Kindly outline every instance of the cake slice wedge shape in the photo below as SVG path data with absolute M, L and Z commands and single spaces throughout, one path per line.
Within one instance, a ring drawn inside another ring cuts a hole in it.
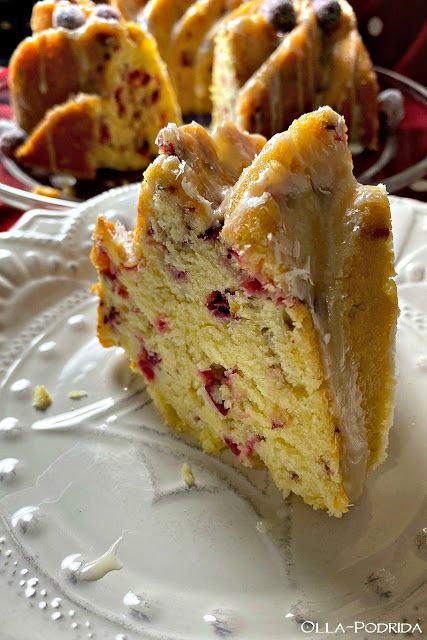
M 384 460 L 394 401 L 394 347 L 397 307 L 389 204 L 385 188 L 360 186 L 353 176 L 344 119 L 327 106 L 296 120 L 287 131 L 266 142 L 260 137 L 242 133 L 232 124 L 223 125 L 211 136 L 197 124 L 166 127 L 158 136 L 160 155 L 144 173 L 136 229 L 131 232 L 100 217 L 95 230 L 92 257 L 100 278 L 95 288 L 99 295 L 98 336 L 104 346 L 122 346 L 128 354 L 132 368 L 146 378 L 148 390 L 166 423 L 179 431 L 190 433 L 208 453 L 217 453 L 227 446 L 238 461 L 247 466 L 265 466 L 284 497 L 292 491 L 309 504 L 339 518 L 361 494 L 368 470 Z

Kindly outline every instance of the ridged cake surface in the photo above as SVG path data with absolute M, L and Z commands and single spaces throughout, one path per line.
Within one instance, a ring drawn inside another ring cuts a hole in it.
M 346 0 L 332 0 L 339 10 L 333 25 L 325 26 L 319 17 L 318 2 L 309 0 L 293 0 L 293 19 L 282 31 L 269 15 L 268 9 L 274 0 L 249 0 L 229 15 L 216 35 L 212 90 L 214 123 L 230 118 L 244 130 L 261 133 L 268 137 L 287 128 L 296 117 L 319 106 L 329 105 L 345 117 L 351 143 L 359 143 L 368 148 L 376 148 L 378 127 L 377 80 L 371 61 L 360 37 L 354 12 Z

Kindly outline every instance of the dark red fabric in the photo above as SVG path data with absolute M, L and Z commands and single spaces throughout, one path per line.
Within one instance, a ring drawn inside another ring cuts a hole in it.
M 427 85 L 427 0 L 354 0 L 350 2 L 358 18 L 359 29 L 375 64 L 391 69 L 408 76 L 424 85 Z M 380 18 L 382 25 L 382 31 L 377 35 L 370 34 L 370 21 L 375 17 Z

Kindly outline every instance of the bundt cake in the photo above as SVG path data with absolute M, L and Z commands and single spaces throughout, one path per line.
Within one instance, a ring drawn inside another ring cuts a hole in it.
M 156 153 L 155 139 L 160 129 L 170 122 L 180 123 L 180 111 L 165 67 L 159 55 L 154 39 L 136 24 L 124 21 L 113 7 L 84 0 L 77 2 L 45 0 L 35 5 L 32 22 L 34 34 L 19 45 L 12 58 L 10 68 L 10 88 L 16 123 L 29 135 L 15 153 L 15 157 L 25 165 L 43 168 L 51 172 L 68 172 L 80 178 L 93 178 L 100 167 L 124 171 L 145 168 Z
M 297 119 L 287 132 L 276 135 L 268 143 L 260 136 L 243 133 L 231 123 L 221 125 L 211 136 L 198 124 L 165 127 L 158 136 L 160 155 L 145 172 L 140 198 L 137 225 L 133 233 L 100 217 L 96 225 L 92 258 L 100 277 L 95 289 L 99 295 L 98 337 L 105 347 L 121 345 L 129 355 L 132 368 L 146 378 L 148 390 L 165 421 L 174 429 L 192 434 L 206 452 L 215 453 L 227 447 L 244 466 L 264 465 L 285 497 L 291 490 L 311 505 L 340 517 L 362 492 L 367 470 L 383 460 L 391 422 L 394 388 L 394 344 L 397 310 L 389 204 L 384 187 L 362 186 L 353 177 L 344 119 L 327 106 Z
M 231 119 L 244 130 L 261 133 L 268 137 L 287 128 L 296 117 L 319 106 L 329 105 L 345 117 L 350 141 L 372 149 L 376 149 L 378 125 L 377 80 L 369 57 L 358 32 L 354 13 L 347 0 L 250 0 L 232 12 L 222 24 L 216 37 L 215 45 L 212 88 L 213 108 L 213 120 L 216 125 L 224 119 Z
M 183 114 L 210 115 L 212 110 L 210 90 L 213 60 L 214 38 L 226 14 L 241 4 L 242 0 L 150 0 L 139 15 L 139 20 L 155 37 L 161 54 L 168 66 L 171 78 L 174 85 Z

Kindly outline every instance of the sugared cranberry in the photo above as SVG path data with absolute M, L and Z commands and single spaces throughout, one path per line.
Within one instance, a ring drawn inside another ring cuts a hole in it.
M 142 344 L 138 361 L 138 365 L 141 371 L 149 382 L 152 382 L 155 378 L 155 367 L 161 362 L 161 358 L 159 354 L 155 352 L 150 351 Z
M 319 26 L 324 30 L 328 30 L 336 27 L 340 19 L 342 11 L 338 0 L 313 0 L 313 6 Z
M 200 374 L 204 382 L 204 387 L 208 396 L 217 410 L 225 417 L 228 413 L 230 408 L 226 408 L 220 394 L 220 388 L 225 382 L 225 368 L 214 364 L 209 370 L 200 371 Z
M 230 437 L 226 436 L 224 438 L 225 445 L 226 444 L 235 456 L 237 457 L 239 456 L 241 452 L 239 447 L 237 443 L 233 441 Z
M 83 11 L 78 6 L 70 4 L 66 6 L 60 5 L 55 8 L 52 15 L 52 23 L 55 28 L 63 28 L 69 30 L 74 30 L 79 28 L 84 25 L 86 21 L 86 17 Z
M 96 6 L 92 14 L 97 18 L 104 20 L 112 21 L 116 21 L 120 20 L 120 16 L 117 10 L 107 4 L 100 3 Z
M 16 150 L 25 140 L 25 133 L 16 127 L 12 127 L 1 135 L 0 140 L 0 151 L 7 157 L 13 157 Z
M 384 126 L 388 132 L 396 130 L 405 115 L 404 106 L 404 99 L 400 90 L 396 89 L 386 89 L 379 94 L 379 107 Z
M 282 33 L 290 32 L 296 26 L 296 15 L 292 0 L 265 0 L 262 11 L 266 19 L 271 25 L 275 31 Z
M 215 290 L 209 294 L 206 303 L 208 309 L 216 318 L 223 319 L 227 319 L 231 317 L 231 315 L 229 303 L 225 294 L 217 290 Z

